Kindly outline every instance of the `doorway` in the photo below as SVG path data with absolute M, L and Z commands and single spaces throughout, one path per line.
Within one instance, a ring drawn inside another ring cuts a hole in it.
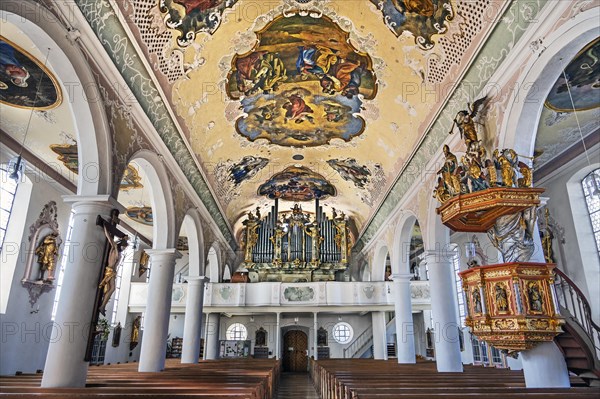
M 283 359 L 283 371 L 288 372 L 306 372 L 308 368 L 308 358 L 307 354 L 308 344 L 308 339 L 306 334 L 299 330 L 290 330 L 284 334 Z

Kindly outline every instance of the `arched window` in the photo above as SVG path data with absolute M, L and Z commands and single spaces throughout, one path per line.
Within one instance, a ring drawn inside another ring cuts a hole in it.
M 247 330 L 245 326 L 243 324 L 239 323 L 234 323 L 227 328 L 226 335 L 227 340 L 246 340 L 247 336 Z
M 9 219 L 11 214 L 17 188 L 17 182 L 9 177 L 9 173 L 7 170 L 6 165 L 0 165 L 0 252 L 2 251 Z
M 600 168 L 593 171 L 583 178 L 581 182 L 592 228 L 598 251 L 600 254 Z

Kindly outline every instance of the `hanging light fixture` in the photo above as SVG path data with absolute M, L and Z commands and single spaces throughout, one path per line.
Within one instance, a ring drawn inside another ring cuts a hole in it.
M 33 104 L 23 139 L 21 145 L 18 156 L 10 160 L 8 165 L 9 177 L 14 180 L 18 184 L 22 175 L 23 175 L 25 163 L 22 157 L 22 154 L 30 126 L 33 114 L 39 98 L 39 93 L 41 88 L 41 84 L 45 75 L 46 74 L 42 73 L 39 79 L 35 95 Z M 44 67 L 46 67 L 50 51 L 50 48 L 48 48 L 46 58 L 44 62 Z

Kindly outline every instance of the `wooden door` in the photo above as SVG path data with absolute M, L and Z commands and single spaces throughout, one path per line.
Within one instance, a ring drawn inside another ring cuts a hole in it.
M 291 330 L 284 335 L 283 358 L 283 370 L 289 372 L 306 372 L 308 367 L 308 358 L 307 354 L 308 344 L 308 340 L 307 336 L 304 332 L 297 330 Z

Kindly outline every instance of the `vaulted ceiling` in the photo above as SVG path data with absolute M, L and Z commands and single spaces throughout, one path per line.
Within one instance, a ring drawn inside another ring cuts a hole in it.
M 265 216 L 275 197 L 280 198 L 280 210 L 290 209 L 298 200 L 306 211 L 313 210 L 312 200 L 319 197 L 327 212 L 334 208 L 353 218 L 356 236 L 365 231 L 383 203 L 398 196 L 389 194 L 398 186 L 398 177 L 410 167 L 409 161 L 425 146 L 425 160 L 445 136 L 453 116 L 478 94 L 461 89 L 457 102 L 451 97 L 464 75 L 472 72 L 480 85 L 490 75 L 499 59 L 474 72 L 469 69 L 484 47 L 488 54 L 505 54 L 501 46 L 510 48 L 529 21 L 501 17 L 516 14 L 518 7 L 509 1 L 401 0 L 277 0 L 260 2 L 241 0 L 131 0 L 124 2 L 75 1 L 163 139 L 223 231 L 230 229 L 238 236 L 245 213 L 258 207 Z M 28 139 L 26 145 L 47 160 L 56 160 L 57 154 L 48 150 L 50 144 L 69 144 L 71 123 L 61 112 L 63 106 L 47 111 L 46 124 L 54 117 L 60 119 L 63 132 L 46 133 L 44 142 Z M 13 126 L 25 123 L 19 107 L 0 103 L 1 128 L 19 140 L 19 130 Z M 3 28 L 3 35 L 23 46 L 22 34 Z M 500 26 L 513 37 L 497 33 L 499 44 L 489 39 L 493 28 Z M 453 104 L 440 126 L 435 125 L 447 103 Z M 434 125 L 439 132 L 429 141 L 424 138 Z M 44 59 L 42 50 L 27 48 L 39 60 Z M 32 126 L 45 115 L 38 112 L 32 120 Z M 43 125 L 34 130 L 44 132 Z
M 439 89 L 439 84 L 454 78 L 464 71 L 483 31 L 493 24 L 475 20 L 484 9 L 483 5 L 471 9 L 447 0 L 328 1 L 292 0 L 265 2 L 202 0 L 163 0 L 159 2 L 133 0 L 130 7 L 124 2 L 122 12 L 133 19 L 128 32 L 144 52 L 150 67 L 178 121 L 187 145 L 201 169 L 221 209 L 235 232 L 239 233 L 244 215 L 259 206 L 264 216 L 275 198 L 280 198 L 280 210 L 290 208 L 299 200 L 305 210 L 313 210 L 312 200 L 319 197 L 326 211 L 336 208 L 352 218 L 359 231 L 373 215 L 449 93 Z M 456 35 L 464 36 L 462 41 L 456 41 Z

